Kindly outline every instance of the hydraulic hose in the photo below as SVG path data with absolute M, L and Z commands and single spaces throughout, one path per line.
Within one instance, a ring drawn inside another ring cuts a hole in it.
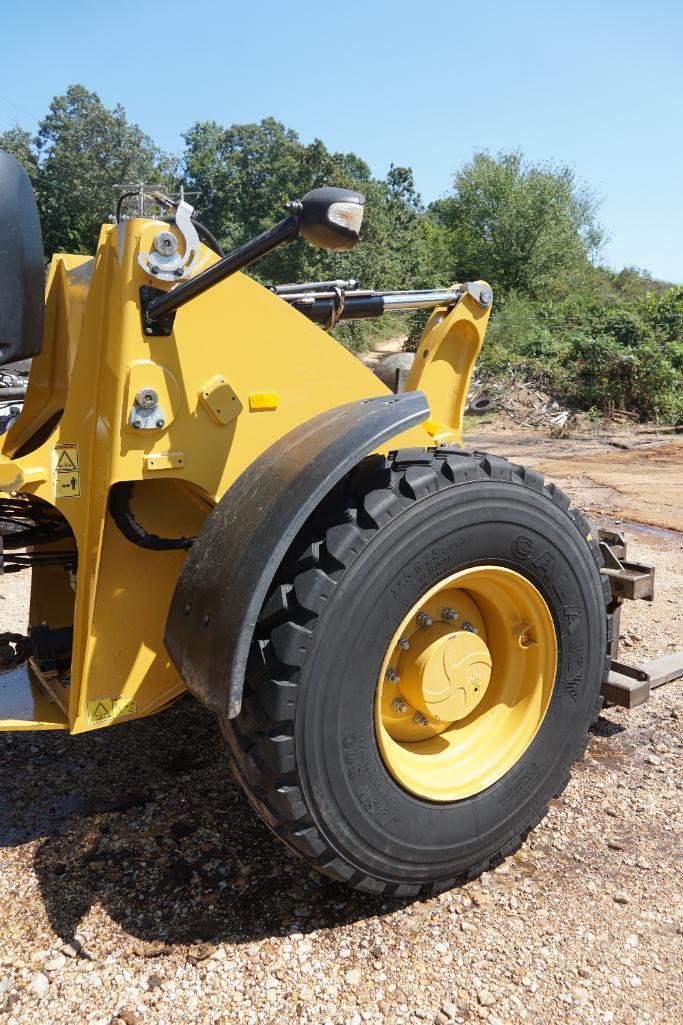
M 136 521 L 130 506 L 134 486 L 133 482 L 122 482 L 112 486 L 109 499 L 109 512 L 116 525 L 124 537 L 133 544 L 144 549 L 159 551 L 176 550 L 188 550 L 193 544 L 196 537 L 164 538 L 147 531 Z

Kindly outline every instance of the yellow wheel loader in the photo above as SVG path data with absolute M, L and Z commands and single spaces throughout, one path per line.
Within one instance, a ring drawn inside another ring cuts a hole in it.
M 573 761 L 583 752 L 609 670 L 612 616 L 625 592 L 612 594 L 596 532 L 559 489 L 531 470 L 461 446 L 463 408 L 492 305 L 492 291 L 482 280 L 421 293 L 364 291 L 355 280 L 263 286 L 241 272 L 265 254 L 302 236 L 315 246 L 348 251 L 358 239 L 365 200 L 358 192 L 322 187 L 287 205 L 283 221 L 225 255 L 187 203 L 153 195 L 160 216 L 138 215 L 103 226 L 95 257 L 58 254 L 50 263 L 46 291 L 39 219 L 28 178 L 12 157 L 0 153 L 0 365 L 33 357 L 23 409 L 0 440 L 0 559 L 4 574 L 31 569 L 29 632 L 0 634 L 0 730 L 99 730 L 161 711 L 188 692 L 217 716 L 235 774 L 254 807 L 277 836 L 319 871 L 360 890 L 396 896 L 432 892 L 495 865 L 516 848 L 566 784 Z M 338 322 L 421 308 L 432 309 L 403 392 L 395 394 L 325 331 Z

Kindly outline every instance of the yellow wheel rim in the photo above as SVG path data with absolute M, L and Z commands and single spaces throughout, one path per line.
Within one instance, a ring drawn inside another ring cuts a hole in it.
M 477 794 L 496 782 L 520 759 L 533 740 L 544 719 L 552 693 L 557 667 L 557 642 L 553 621 L 545 600 L 529 580 L 512 569 L 486 565 L 463 570 L 441 581 L 413 606 L 394 635 L 381 668 L 375 705 L 375 724 L 379 747 L 386 767 L 399 784 L 418 797 L 437 802 L 451 802 Z

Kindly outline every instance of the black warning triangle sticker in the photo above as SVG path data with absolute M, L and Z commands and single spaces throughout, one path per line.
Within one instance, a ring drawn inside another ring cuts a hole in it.
M 110 717 L 111 713 L 104 703 L 100 701 L 92 712 L 90 717 L 94 721 L 98 721 Z
M 57 462 L 55 469 L 59 472 L 72 472 L 78 469 L 76 464 L 73 460 L 68 450 L 64 449 L 61 454 Z

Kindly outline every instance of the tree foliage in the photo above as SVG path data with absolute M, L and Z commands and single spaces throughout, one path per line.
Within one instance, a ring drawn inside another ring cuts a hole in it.
M 102 224 L 113 212 L 116 199 L 115 185 L 141 181 L 167 186 L 172 178 L 175 162 L 163 154 L 139 127 L 128 122 L 122 106 L 108 110 L 96 94 L 79 85 L 69 87 L 64 95 L 55 97 L 34 138 L 17 129 L 0 136 L 0 148 L 8 149 L 22 162 L 32 179 L 40 211 L 46 251 L 90 252 L 94 249 Z
M 227 249 L 262 231 L 284 216 L 283 203 L 301 197 L 312 188 L 334 184 L 364 192 L 367 202 L 361 241 L 350 254 L 335 254 L 315 249 L 302 240 L 268 255 L 253 271 L 263 281 L 311 280 L 327 276 L 360 277 L 366 287 L 402 288 L 413 282 L 417 269 L 419 199 L 410 169 L 392 167 L 385 180 L 373 178 L 367 164 L 354 153 L 331 153 L 319 139 L 304 145 L 296 133 L 271 117 L 257 124 L 233 125 L 225 129 L 214 122 L 196 123 L 185 136 L 184 178 L 198 194 L 202 217 Z
M 439 245 L 446 272 L 458 280 L 484 278 L 499 292 L 537 293 L 548 281 L 586 260 L 598 250 L 603 240 L 603 233 L 596 220 L 597 202 L 588 189 L 577 182 L 574 172 L 569 167 L 527 163 L 519 151 L 493 157 L 486 153 L 478 153 L 455 174 L 452 193 L 430 206 L 429 215 L 444 233 Z
M 521 374 L 546 385 L 563 398 L 585 408 L 636 410 L 644 416 L 674 418 L 683 414 L 683 289 L 671 288 L 635 266 L 615 273 L 597 262 L 604 233 L 597 220 L 598 200 L 568 166 L 528 162 L 521 153 L 477 153 L 456 171 L 450 192 L 424 210 L 410 168 L 392 166 L 384 177 L 377 177 L 358 154 L 333 152 L 319 139 L 304 143 L 295 131 L 271 117 L 254 124 L 220 125 L 213 121 L 196 122 L 184 135 L 184 152 L 176 159 L 161 151 L 139 126 L 129 121 L 121 105 L 108 109 L 97 94 L 77 84 L 54 98 L 35 135 L 18 126 L 0 135 L 0 146 L 21 161 L 33 182 L 41 215 L 46 251 L 92 252 L 102 224 L 115 212 L 116 186 L 140 181 L 174 191 L 182 181 L 201 217 L 227 250 L 264 230 L 283 217 L 283 204 L 322 184 L 346 186 L 363 192 L 368 200 L 360 242 L 351 253 L 336 254 L 316 249 L 301 240 L 278 250 L 249 270 L 263 282 L 301 281 L 331 277 L 359 277 L 363 286 L 384 289 L 431 287 L 484 277 L 494 286 L 494 308 L 479 368 L 492 375 Z M 379 329 L 364 322 L 341 324 L 335 334 L 350 347 L 362 347 Z M 425 318 L 418 313 L 413 319 L 414 333 Z M 385 333 L 398 330 L 395 320 L 384 327 Z

